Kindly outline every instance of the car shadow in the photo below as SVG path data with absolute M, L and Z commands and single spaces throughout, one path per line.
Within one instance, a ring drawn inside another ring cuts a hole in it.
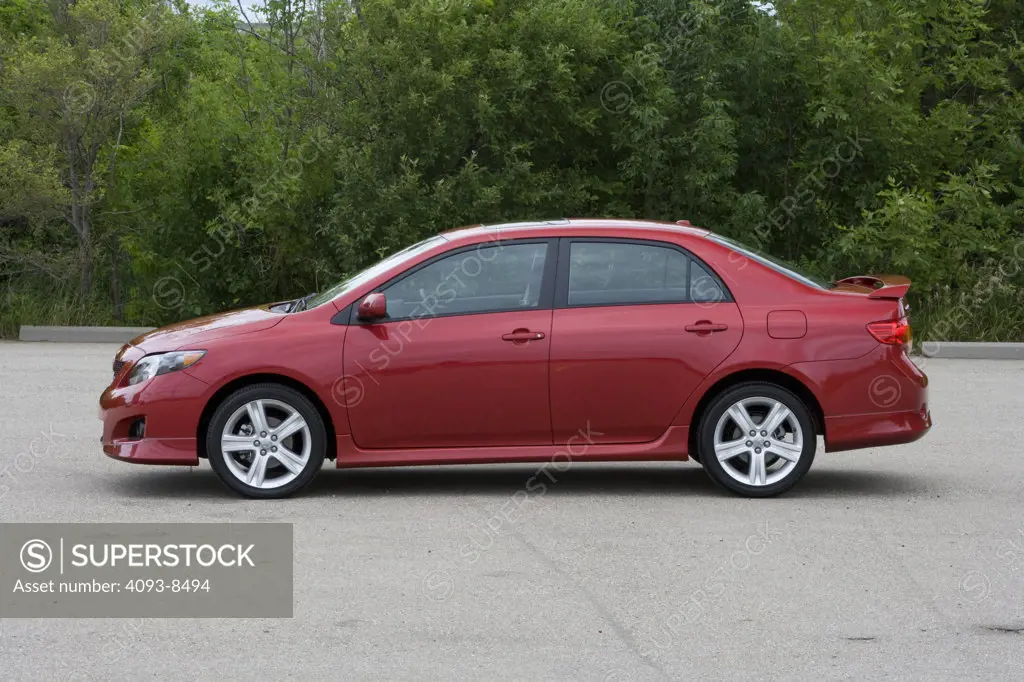
M 359 497 L 453 495 L 463 494 L 505 496 L 528 488 L 529 495 L 656 495 L 716 497 L 730 497 L 729 493 L 715 485 L 699 466 L 692 464 L 574 463 L 570 469 L 560 472 L 549 465 L 543 473 L 538 465 L 468 465 L 350 469 L 337 470 L 327 461 L 323 471 L 300 497 Z M 904 497 L 921 493 L 928 487 L 926 478 L 867 470 L 812 469 L 794 488 L 779 499 L 869 496 Z M 204 466 L 192 470 L 147 468 L 105 478 L 113 494 L 144 498 L 162 497 L 190 499 L 235 497 L 209 468 Z

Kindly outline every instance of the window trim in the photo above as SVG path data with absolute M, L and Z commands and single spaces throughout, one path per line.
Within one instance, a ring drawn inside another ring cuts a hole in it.
M 561 237 L 558 251 L 558 264 L 554 300 L 554 309 L 574 309 L 610 307 L 662 305 L 699 304 L 690 297 L 690 270 L 693 263 L 699 264 L 715 279 L 725 296 L 722 300 L 715 302 L 730 303 L 736 302 L 731 292 L 722 279 L 713 268 L 686 248 L 672 242 L 650 239 L 599 237 Z M 688 259 L 687 268 L 687 291 L 686 300 L 650 301 L 611 303 L 569 304 L 568 297 L 571 244 L 577 242 L 615 244 L 628 244 L 640 246 L 651 246 L 672 249 L 682 254 Z M 710 302 L 700 302 L 701 306 Z
M 359 297 L 359 299 L 350 305 L 349 324 L 363 326 L 417 320 L 513 312 L 524 312 L 553 309 L 554 285 L 559 249 L 558 238 L 535 237 L 531 238 L 500 240 L 490 240 L 454 248 L 436 255 L 418 264 L 411 267 Z M 421 270 L 437 262 L 458 254 L 487 248 L 530 244 L 546 244 L 545 260 L 540 292 L 537 306 L 528 308 L 516 307 L 468 312 L 457 312 L 405 317 L 388 317 L 377 320 L 365 321 L 358 318 L 358 303 L 371 293 L 379 293 Z

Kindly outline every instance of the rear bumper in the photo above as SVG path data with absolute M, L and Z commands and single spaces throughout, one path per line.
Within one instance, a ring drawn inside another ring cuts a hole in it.
M 791 365 L 789 369 L 811 387 L 823 408 L 825 426 L 825 450 L 830 452 L 907 443 L 921 439 L 932 426 L 928 397 L 928 379 L 898 346 L 881 346 L 864 357 L 846 360 L 802 363 Z
M 99 415 L 103 423 L 102 445 L 104 454 L 112 458 L 127 462 L 165 465 L 198 465 L 196 434 L 206 394 L 210 387 L 205 383 L 183 372 L 173 372 L 153 378 L 136 386 L 111 386 L 101 395 Z M 140 421 L 144 419 L 144 432 L 141 438 L 130 432 Z
M 926 407 L 919 411 L 911 411 L 880 414 L 852 415 L 825 418 L 826 426 L 826 450 L 830 452 L 908 443 L 920 439 L 928 432 L 932 425 L 930 412 Z

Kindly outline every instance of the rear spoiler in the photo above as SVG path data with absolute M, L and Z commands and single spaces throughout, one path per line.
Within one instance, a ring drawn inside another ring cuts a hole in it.
M 859 275 L 838 280 L 835 284 L 846 284 L 866 287 L 874 290 L 868 296 L 868 298 L 877 299 L 900 299 L 905 296 L 911 285 L 910 279 L 904 276 L 896 275 Z

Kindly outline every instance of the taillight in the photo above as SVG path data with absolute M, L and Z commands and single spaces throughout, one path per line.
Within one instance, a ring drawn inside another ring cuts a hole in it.
M 873 322 L 867 325 L 867 329 L 872 336 L 880 343 L 888 345 L 903 345 L 908 354 L 911 349 L 912 337 L 912 332 L 908 318 L 902 318 L 898 320 L 893 320 Z

